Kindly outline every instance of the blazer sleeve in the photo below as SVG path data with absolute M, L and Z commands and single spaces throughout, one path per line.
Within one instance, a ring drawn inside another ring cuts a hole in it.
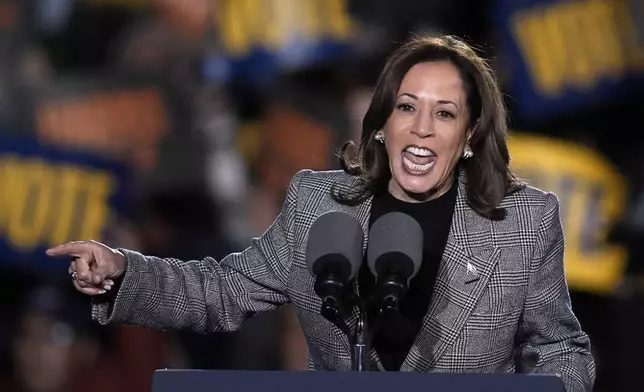
M 528 371 L 534 373 L 558 374 L 562 379 L 567 392 L 592 392 L 595 376 L 595 366 L 591 351 L 589 338 L 582 330 L 580 324 L 573 312 L 564 269 L 564 237 L 560 215 L 558 198 L 552 193 L 548 193 L 543 215 L 539 225 L 535 249 L 530 271 L 530 283 L 518 332 L 519 354 L 524 365 L 528 366 Z
M 295 240 L 293 232 L 300 180 L 308 174 L 308 170 L 297 173 L 289 185 L 285 201 L 280 213 L 268 229 L 258 238 L 253 239 L 252 245 L 242 252 L 230 254 L 218 262 L 212 258 L 194 261 L 185 261 L 145 256 L 137 252 L 121 249 L 127 259 L 127 267 L 115 297 L 96 301 L 92 308 L 92 318 L 102 324 L 121 323 L 143 326 L 156 329 L 190 329 L 201 333 L 236 330 L 255 313 L 269 311 L 289 301 L 287 290 L 291 261 Z

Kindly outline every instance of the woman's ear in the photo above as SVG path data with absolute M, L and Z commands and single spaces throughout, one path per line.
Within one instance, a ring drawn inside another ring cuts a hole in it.
M 478 130 L 480 123 L 480 119 L 476 119 L 478 120 L 466 131 L 466 141 L 465 146 L 467 147 L 471 147 L 471 140 L 472 138 Z
M 471 129 L 469 129 L 466 133 L 465 137 L 466 136 L 464 145 L 464 149 L 470 149 L 471 147 L 471 139 L 473 134 L 473 130 Z

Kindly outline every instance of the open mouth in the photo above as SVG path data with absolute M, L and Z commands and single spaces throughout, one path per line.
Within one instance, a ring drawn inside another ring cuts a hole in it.
M 422 175 L 427 173 L 431 170 L 435 163 L 437 158 L 436 154 L 431 150 L 427 148 L 412 145 L 405 148 L 402 153 L 402 163 L 407 172 L 414 175 Z

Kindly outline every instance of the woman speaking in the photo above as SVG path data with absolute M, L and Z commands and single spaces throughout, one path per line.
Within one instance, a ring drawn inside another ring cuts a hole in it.
M 354 216 L 366 229 L 379 217 L 390 212 L 402 212 L 414 218 L 424 230 L 422 265 L 401 305 L 398 324 L 381 328 L 372 341 L 372 358 L 378 370 L 458 372 L 528 372 L 560 375 L 568 392 L 592 390 L 595 374 L 589 340 L 573 313 L 564 272 L 564 242 L 557 196 L 528 186 L 516 179 L 509 167 L 506 109 L 491 67 L 466 44 L 449 36 L 437 38 L 417 38 L 405 44 L 391 56 L 382 72 L 364 121 L 357 155 L 353 143 L 345 144 L 341 158 L 342 171 L 301 171 L 292 179 L 282 210 L 267 231 L 243 252 L 232 254 L 218 261 L 211 258 L 189 262 L 145 256 L 131 250 L 113 249 L 93 241 L 70 242 L 47 250 L 50 256 L 73 256 L 69 271 L 76 289 L 94 297 L 92 317 L 102 323 L 126 323 L 161 329 L 191 329 L 201 332 L 238 330 L 254 313 L 269 311 L 289 302 L 294 304 L 308 343 L 309 368 L 317 370 L 345 370 L 350 368 L 351 348 L 344 334 L 315 311 L 318 299 L 304 259 L 308 232 L 315 218 L 330 210 L 342 210 Z M 374 277 L 364 267 L 357 276 L 362 288 L 372 290 Z

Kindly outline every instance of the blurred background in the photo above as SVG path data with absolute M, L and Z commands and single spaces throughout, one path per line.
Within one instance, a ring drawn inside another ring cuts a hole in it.
M 220 256 L 245 248 L 253 236 L 260 235 L 278 213 L 290 178 L 301 168 L 324 169 L 337 168 L 334 152 L 345 140 L 358 138 L 360 120 L 368 105 L 376 78 L 388 54 L 410 35 L 456 34 L 479 48 L 499 74 L 511 114 L 511 150 L 515 171 L 536 186 L 558 193 L 567 237 L 566 270 L 576 312 L 592 341 L 598 368 L 597 391 L 641 391 L 639 377 L 644 369 L 644 127 L 644 1 L 635 0 L 0 0 L 0 390 L 12 392 L 149 391 L 152 370 L 165 367 L 216 369 L 305 369 L 306 348 L 299 326 L 288 308 L 253 318 L 239 333 L 200 336 L 189 333 L 158 332 L 127 326 L 100 328 L 90 320 L 88 300 L 72 291 L 65 263 L 44 258 L 45 248 L 72 239 L 93 239 L 155 255 L 188 259 Z

